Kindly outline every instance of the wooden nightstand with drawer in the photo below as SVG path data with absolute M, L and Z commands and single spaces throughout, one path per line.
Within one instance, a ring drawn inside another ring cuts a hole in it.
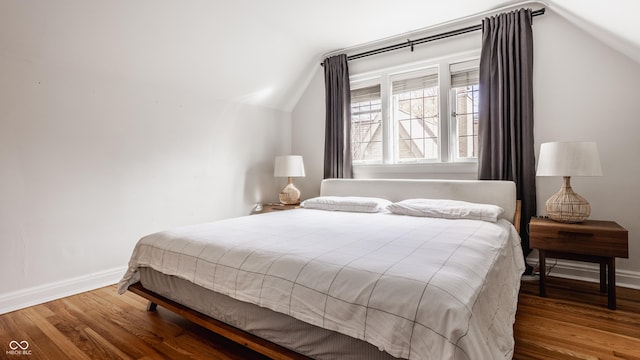
M 539 250 L 540 286 L 540 296 L 545 297 L 546 293 L 545 283 L 546 279 L 546 257 L 556 258 L 579 261 L 591 262 L 600 264 L 600 292 L 608 292 L 608 306 L 611 310 L 616 308 L 616 300 L 615 257 L 628 258 L 628 231 L 617 223 L 610 221 L 587 220 L 581 223 L 570 224 L 557 222 L 546 218 L 532 218 L 529 225 L 530 247 Z

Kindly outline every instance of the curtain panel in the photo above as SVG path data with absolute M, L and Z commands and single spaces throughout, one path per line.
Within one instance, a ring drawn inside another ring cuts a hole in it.
M 351 129 L 351 107 L 349 75 L 346 55 L 342 54 L 325 59 L 323 63 L 325 80 L 326 124 L 325 131 L 324 178 L 352 178 Z
M 533 52 L 532 17 L 530 8 L 514 11 L 483 19 L 483 33 L 479 80 L 480 95 L 479 112 L 479 137 L 478 178 L 482 180 L 510 180 L 516 183 L 518 199 L 522 201 L 521 235 L 523 250 L 525 257 L 530 253 L 529 240 L 527 229 L 530 218 L 536 214 L 535 164 L 533 102 Z

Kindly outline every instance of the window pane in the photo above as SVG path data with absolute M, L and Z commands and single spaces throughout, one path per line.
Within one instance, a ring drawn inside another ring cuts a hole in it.
M 351 116 L 351 135 L 352 157 L 352 162 L 378 161 L 382 161 L 382 128 L 381 124 L 382 118 L 381 108 L 380 87 L 377 85 L 369 88 L 361 89 L 352 91 Z
M 457 140 L 456 145 L 458 158 L 477 158 L 478 152 L 478 120 L 479 116 L 478 109 L 478 101 L 479 89 L 478 85 L 472 85 L 468 86 L 453 88 L 456 101 L 456 128 Z
M 398 156 L 398 160 L 417 160 L 424 159 L 433 160 L 439 158 L 438 136 L 439 132 L 438 95 L 438 87 L 430 83 L 419 89 L 414 88 L 405 90 L 395 82 L 391 85 L 395 91 L 392 96 L 393 106 L 393 120 L 395 124 Z

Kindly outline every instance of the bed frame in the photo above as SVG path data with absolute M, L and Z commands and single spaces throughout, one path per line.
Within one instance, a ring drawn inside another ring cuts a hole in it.
M 328 196 L 359 196 L 382 197 L 394 202 L 411 198 L 451 199 L 480 203 L 494 204 L 502 207 L 504 211 L 501 217 L 513 223 L 519 232 L 520 225 L 520 201 L 516 201 L 516 192 L 515 183 L 508 181 L 443 180 L 373 179 L 324 179 L 321 185 L 321 195 Z M 276 360 L 309 359 L 305 356 L 198 312 L 146 289 L 139 282 L 128 287 L 130 291 L 148 300 L 147 311 L 155 311 L 159 305 L 175 313 L 228 339 L 244 346 L 256 352 Z

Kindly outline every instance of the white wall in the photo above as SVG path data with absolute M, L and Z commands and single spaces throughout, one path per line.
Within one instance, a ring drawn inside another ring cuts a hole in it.
M 573 189 L 589 201 L 592 209 L 591 218 L 616 221 L 629 230 L 629 259 L 618 259 L 618 276 L 638 276 L 640 272 L 640 224 L 637 217 L 640 212 L 640 192 L 636 191 L 640 180 L 640 144 L 636 138 L 640 130 L 640 107 L 637 85 L 640 80 L 640 64 L 602 43 L 552 12 L 548 14 L 535 19 L 534 79 L 535 123 L 536 154 L 542 142 L 565 140 L 593 140 L 598 144 L 604 177 L 573 177 L 571 181 Z M 537 179 L 538 213 L 545 214 L 544 202 L 561 187 L 561 179 L 541 177 Z
M 592 202 L 592 219 L 614 220 L 628 229 L 630 258 L 618 260 L 618 275 L 623 283 L 640 286 L 640 224 L 637 220 L 640 209 L 640 193 L 636 189 L 640 179 L 640 167 L 637 157 L 640 152 L 640 144 L 636 139 L 640 129 L 640 103 L 636 84 L 640 81 L 640 64 L 621 54 L 548 9 L 546 15 L 534 17 L 534 102 L 536 154 L 542 142 L 561 140 L 592 140 L 598 143 L 604 174 L 601 178 L 572 178 L 573 189 Z M 305 156 L 308 177 L 304 180 L 310 196 L 318 193 L 323 164 L 321 154 L 324 145 L 324 84 L 322 68 L 318 67 L 316 75 L 293 112 L 293 151 Z M 480 49 L 481 33 L 475 33 L 416 47 L 415 53 L 404 50 L 349 62 L 351 75 L 372 70 L 377 68 Z M 560 188 L 561 178 L 538 178 L 538 214 L 544 214 L 544 201 Z M 378 177 L 419 176 L 423 177 L 464 178 L 464 174 L 451 174 L 439 168 L 438 173 L 416 172 L 377 173 L 369 171 L 365 176 Z M 586 267 L 580 276 L 598 277 L 593 267 Z
M 21 41 L 0 41 L 0 285 L 0 313 L 52 298 L 113 282 L 121 276 L 135 243 L 141 236 L 173 226 L 194 223 L 247 214 L 255 202 L 276 200 L 279 184 L 273 177 L 273 160 L 276 155 L 290 153 L 291 113 L 215 99 L 187 88 L 132 76 L 130 69 L 116 65 L 108 70 L 63 57 L 56 49 L 72 46 L 65 37 L 49 36 L 34 22 L 33 33 L 21 33 L 4 23 L 5 39 L 16 35 Z M 30 24 L 20 23 L 20 31 L 28 30 Z M 19 21 L 30 21 L 31 17 L 26 16 Z
M 305 167 L 305 178 L 296 178 L 295 182 L 300 190 L 302 199 L 318 196 L 320 192 L 320 183 L 323 177 L 324 145 L 325 123 L 324 76 L 319 65 L 319 69 L 315 74 L 311 80 L 309 85 L 303 94 L 292 112 L 292 132 L 292 153 L 303 156 Z

